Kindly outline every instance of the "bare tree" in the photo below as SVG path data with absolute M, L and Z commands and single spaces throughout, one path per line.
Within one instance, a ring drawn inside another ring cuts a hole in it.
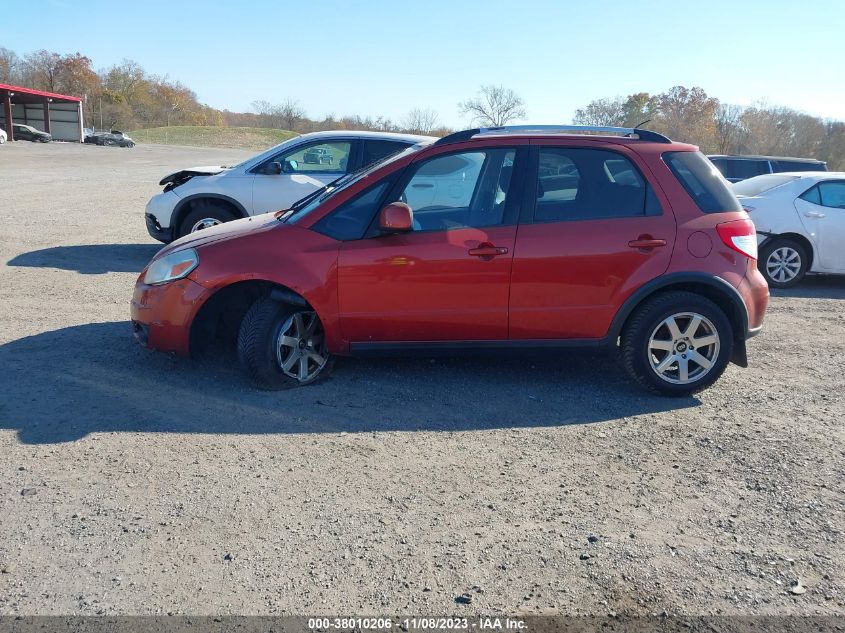
M 430 134 L 438 125 L 438 115 L 434 110 L 426 108 L 415 108 L 409 112 L 404 123 L 404 127 L 409 133 L 418 134 Z
M 714 118 L 715 124 L 716 148 L 718 153 L 723 154 L 735 153 L 739 152 L 739 148 L 744 134 L 744 129 L 742 123 L 743 107 L 731 104 L 719 104 L 715 112 Z
M 458 104 L 459 110 L 462 115 L 470 115 L 474 124 L 496 127 L 505 125 L 509 122 L 527 117 L 523 100 L 512 90 L 499 86 L 487 85 L 481 87 L 477 96 Z
M 0 83 L 13 84 L 17 83 L 19 80 L 20 60 L 17 54 L 13 51 L 0 46 Z
M 300 122 L 306 118 L 306 113 L 296 100 L 289 99 L 275 108 L 276 114 L 281 119 L 284 124 L 285 129 L 293 131 L 298 127 Z

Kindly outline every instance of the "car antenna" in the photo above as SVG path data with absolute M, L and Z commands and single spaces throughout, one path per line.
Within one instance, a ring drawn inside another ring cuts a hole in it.
M 650 119 L 646 119 L 648 120 L 643 121 L 635 126 L 634 125 L 634 129 L 638 129 L 642 126 L 653 121 Z

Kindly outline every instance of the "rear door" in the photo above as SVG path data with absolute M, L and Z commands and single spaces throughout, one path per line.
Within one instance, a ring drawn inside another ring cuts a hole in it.
M 523 207 L 530 209 L 526 222 L 519 226 L 512 268 L 509 327 L 510 339 L 569 339 L 604 337 L 620 304 L 633 290 L 664 272 L 669 266 L 676 230 L 674 218 L 662 193 L 655 190 L 644 176 L 636 156 L 624 146 L 614 150 L 551 144 L 533 146 Z

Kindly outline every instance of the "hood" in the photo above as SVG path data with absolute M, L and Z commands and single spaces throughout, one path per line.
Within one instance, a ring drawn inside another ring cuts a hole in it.
M 166 185 L 169 183 L 183 182 L 195 176 L 210 175 L 216 175 L 228 169 L 222 166 L 199 166 L 174 172 L 164 177 L 159 183 L 161 185 Z
M 188 248 L 201 248 L 215 242 L 237 238 L 245 234 L 263 230 L 269 230 L 287 226 L 276 218 L 277 211 L 263 214 L 228 222 L 186 235 L 174 241 L 163 248 L 157 253 L 156 258 L 173 251 Z

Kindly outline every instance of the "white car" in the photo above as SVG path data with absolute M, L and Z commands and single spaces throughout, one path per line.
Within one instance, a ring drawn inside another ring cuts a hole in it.
M 7 134 L 4 129 L 0 129 L 0 144 L 6 143 L 7 139 Z
M 734 184 L 733 189 L 743 206 L 750 215 L 757 229 L 759 250 L 758 267 L 772 288 L 788 288 L 798 283 L 806 273 L 832 273 L 845 274 L 845 172 L 792 172 L 762 175 Z
M 346 174 L 352 172 L 413 145 L 434 142 L 435 137 L 388 133 L 356 131 L 333 131 L 307 134 L 293 138 L 233 167 L 215 166 L 190 168 L 173 173 L 160 180 L 165 191 L 152 197 L 146 206 L 145 217 L 148 233 L 157 240 L 168 243 L 186 234 L 235 219 L 289 208 L 292 204 Z

